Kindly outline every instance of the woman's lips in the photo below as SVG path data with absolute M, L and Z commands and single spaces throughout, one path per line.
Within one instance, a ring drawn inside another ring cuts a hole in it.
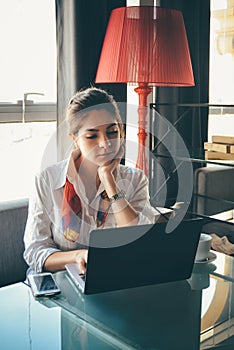
M 109 153 L 98 154 L 97 157 L 99 157 L 103 158 L 113 156 L 114 153 L 113 152 L 109 152 Z

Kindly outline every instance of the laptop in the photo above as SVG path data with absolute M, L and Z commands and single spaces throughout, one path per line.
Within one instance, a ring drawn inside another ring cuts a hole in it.
M 67 264 L 66 268 L 68 275 L 83 294 L 91 294 L 156 284 L 188 279 L 191 275 L 202 226 L 203 220 L 199 218 L 181 221 L 179 224 L 171 233 L 166 233 L 166 228 L 167 222 L 143 225 L 93 230 L 90 234 L 90 239 L 88 253 L 88 258 L 85 276 L 81 274 L 76 264 Z

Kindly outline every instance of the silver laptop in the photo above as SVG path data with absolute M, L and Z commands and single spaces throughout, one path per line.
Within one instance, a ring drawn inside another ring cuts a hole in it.
M 142 286 L 181 280 L 188 279 L 191 275 L 203 221 L 204 220 L 196 218 L 182 221 L 171 233 L 166 233 L 166 228 L 167 222 L 145 225 L 132 226 L 99 230 L 94 230 L 90 233 L 90 237 L 86 275 L 80 274 L 77 264 L 66 264 L 68 275 L 79 289 L 85 294 L 92 294 Z

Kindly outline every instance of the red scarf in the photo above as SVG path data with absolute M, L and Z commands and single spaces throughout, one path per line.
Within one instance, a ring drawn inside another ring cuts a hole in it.
M 82 221 L 82 206 L 81 201 L 79 197 L 75 191 L 73 186 L 67 178 L 64 189 L 62 208 L 62 226 L 65 238 L 70 241 L 73 242 L 77 241 L 79 237 Z M 105 190 L 101 194 L 99 209 L 97 215 L 97 227 L 102 227 L 103 229 L 107 217 L 110 206 L 110 202 Z

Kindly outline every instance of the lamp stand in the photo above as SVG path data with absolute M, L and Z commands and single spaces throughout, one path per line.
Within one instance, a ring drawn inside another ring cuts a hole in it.
M 147 108 L 147 99 L 148 95 L 152 92 L 152 88 L 147 85 L 144 84 L 146 83 L 139 83 L 139 86 L 133 90 L 138 94 L 139 99 L 138 114 L 138 153 L 136 165 L 136 168 L 139 168 L 143 170 L 146 176 L 148 176 L 148 158 L 146 152 L 146 146 L 145 148 L 146 143 L 147 133 L 146 134 L 147 116 L 148 111 Z

